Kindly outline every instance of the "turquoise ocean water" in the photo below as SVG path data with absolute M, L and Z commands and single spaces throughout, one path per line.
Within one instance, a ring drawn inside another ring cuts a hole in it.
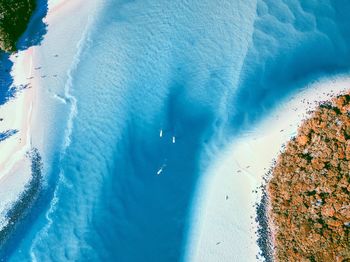
M 76 66 L 70 73 L 70 93 L 75 117 L 71 119 L 70 144 L 61 152 L 57 152 L 48 176 L 49 185 L 2 253 L 7 261 L 109 261 L 127 262 L 140 261 L 182 261 L 186 250 L 192 215 L 191 211 L 194 192 L 203 172 L 214 157 L 212 147 L 220 148 L 263 118 L 266 113 L 299 87 L 317 77 L 347 72 L 350 64 L 350 1 L 234 1 L 194 0 L 190 1 L 136 0 L 132 1 L 106 0 L 85 41 L 81 45 Z

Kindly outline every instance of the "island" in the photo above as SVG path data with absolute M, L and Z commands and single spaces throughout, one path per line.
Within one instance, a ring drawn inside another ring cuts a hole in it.
M 0 0 L 0 50 L 7 52 L 11 52 L 16 51 L 16 46 L 17 42 L 20 37 L 25 31 L 32 15 L 36 7 L 36 0 Z
M 299 128 L 297 135 L 288 142 L 276 162 L 267 185 L 267 214 L 273 252 L 274 261 L 350 261 L 350 94 L 343 94 L 327 102 L 323 102 Z

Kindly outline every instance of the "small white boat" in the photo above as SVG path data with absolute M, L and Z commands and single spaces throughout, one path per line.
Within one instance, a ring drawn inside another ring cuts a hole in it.
M 160 139 L 163 135 L 163 130 L 161 128 L 160 132 L 159 137 L 160 135 Z
M 163 168 L 164 169 L 166 165 L 165 164 L 163 165 L 162 166 L 157 172 L 157 175 L 159 175 L 163 172 Z
M 176 139 L 174 135 L 172 138 L 172 143 L 175 143 L 176 141 Z

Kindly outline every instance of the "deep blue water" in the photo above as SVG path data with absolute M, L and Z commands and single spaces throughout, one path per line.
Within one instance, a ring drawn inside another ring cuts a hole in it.
M 14 97 L 15 93 L 15 89 L 11 88 L 13 81 L 13 80 L 10 74 L 13 64 L 9 59 L 9 55 L 5 53 L 1 52 L 0 53 L 0 105 L 2 105 L 8 101 L 9 99 Z
M 37 0 L 37 7 L 34 11 L 31 19 L 28 25 L 26 30 L 18 41 L 17 46 L 18 51 L 24 50 L 32 46 L 39 45 L 41 42 L 46 32 L 46 25 L 43 20 L 47 13 L 47 0 Z M 23 87 L 13 87 L 13 80 L 11 74 L 13 64 L 10 60 L 10 54 L 0 51 L 0 106 L 7 102 L 11 99 L 15 97 L 17 91 Z
M 262 119 L 266 113 L 299 87 L 318 76 L 325 76 L 347 71 L 350 64 L 350 18 L 350 1 L 258 1 L 257 5 L 243 1 L 140 1 L 126 1 L 108 0 L 82 48 L 77 68 L 71 72 L 72 80 L 70 93 L 75 98 L 70 100 L 77 108 L 70 136 L 71 144 L 62 152 L 57 152 L 49 179 L 49 188 L 42 196 L 27 219 L 19 229 L 5 252 L 11 261 L 25 261 L 35 258 L 40 261 L 182 261 L 189 230 L 191 226 L 191 205 L 196 186 L 205 168 L 213 157 L 209 152 L 212 145 L 221 146 Z M 163 165 L 163 171 L 159 177 L 155 174 Z M 159 137 L 159 130 L 163 128 L 163 138 Z M 176 144 L 172 143 L 172 136 L 176 136 Z
M 18 132 L 18 130 L 8 130 L 4 132 L 0 132 L 0 142 L 5 140 L 6 139 L 10 137 Z

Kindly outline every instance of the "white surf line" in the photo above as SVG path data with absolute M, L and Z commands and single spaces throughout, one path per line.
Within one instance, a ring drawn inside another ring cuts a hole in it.
M 255 205 L 261 196 L 261 191 L 254 192 L 263 182 L 263 178 L 271 166 L 272 162 L 278 155 L 283 146 L 296 132 L 303 120 L 309 116 L 307 112 L 316 108 L 321 101 L 325 101 L 350 89 L 350 77 L 335 77 L 329 80 L 323 80 L 309 85 L 302 91 L 295 95 L 277 108 L 270 114 L 247 135 L 237 139 L 222 152 L 212 152 L 216 160 L 207 171 L 199 187 L 194 200 L 192 226 L 185 261 L 195 262 L 228 261 L 255 261 L 259 251 L 256 232 L 257 226 L 255 221 L 256 213 Z M 250 165 L 249 169 L 242 168 Z M 241 169 L 240 174 L 235 171 Z M 226 200 L 225 196 L 230 196 Z
M 38 52 L 45 55 L 46 50 L 50 50 L 50 47 L 55 47 L 62 39 L 61 31 L 62 27 L 67 28 L 67 35 L 73 34 L 75 36 L 64 42 L 64 45 L 60 44 L 55 52 L 63 53 L 68 50 L 73 55 L 59 73 L 67 75 L 67 80 L 62 84 L 63 96 L 59 95 L 53 96 L 58 100 L 65 104 L 69 101 L 71 102 L 67 123 L 67 127 L 64 134 L 65 139 L 62 151 L 66 150 L 70 143 L 70 138 L 72 130 L 73 120 L 76 114 L 76 104 L 75 97 L 71 96 L 72 74 L 76 69 L 80 61 L 80 56 L 84 51 L 89 39 L 89 31 L 94 21 L 90 12 L 96 12 L 98 1 L 89 3 L 79 0 L 74 1 L 64 0 L 49 0 L 49 8 L 48 13 L 45 19 L 48 24 L 49 29 L 46 35 L 42 45 L 38 47 Z M 36 245 L 40 242 L 42 235 L 47 234 L 52 225 L 53 221 L 51 217 L 52 213 L 56 210 L 56 206 L 59 201 L 57 194 L 60 187 L 60 182 L 65 186 L 72 186 L 66 181 L 62 170 L 60 170 L 58 184 L 55 188 L 54 195 L 49 208 L 45 214 L 48 223 L 37 233 L 30 248 L 30 256 L 32 261 L 38 261 L 35 251 Z M 74 17 L 74 27 L 68 26 L 71 22 L 63 17 Z M 43 56 L 35 58 L 36 62 L 40 63 Z M 44 46 L 48 49 L 41 50 Z M 75 26 L 81 25 L 80 29 Z M 79 13 L 78 17 L 73 15 Z M 53 57 L 57 57 L 55 54 Z

